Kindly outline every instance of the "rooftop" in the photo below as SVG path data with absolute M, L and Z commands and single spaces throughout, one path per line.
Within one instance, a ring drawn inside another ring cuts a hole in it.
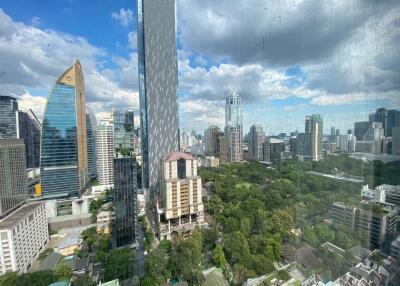
M 54 270 L 55 266 L 58 264 L 62 257 L 63 256 L 57 253 L 53 252 L 52 253 L 48 255 L 40 265 L 38 271 L 50 270 Z
M 194 160 L 195 159 L 192 154 L 185 152 L 178 151 L 174 152 L 168 153 L 163 156 L 163 159 L 166 161 L 176 161 L 180 159 L 190 160 Z
M 72 236 L 68 236 L 56 247 L 59 249 L 67 248 L 71 246 L 78 245 L 80 241 L 80 235 L 70 235 Z
M 34 210 L 39 207 L 43 203 L 39 202 L 37 203 L 32 203 L 26 204 L 19 208 L 18 209 L 7 216 L 0 222 L 0 229 L 8 229 L 16 224 L 21 220 L 24 218 Z

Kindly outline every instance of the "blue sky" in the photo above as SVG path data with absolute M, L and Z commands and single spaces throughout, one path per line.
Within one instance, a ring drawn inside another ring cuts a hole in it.
M 210 124 L 224 126 L 224 98 L 230 88 L 235 88 L 242 97 L 244 108 L 244 127 L 246 132 L 252 123 L 262 124 L 269 134 L 304 130 L 304 116 L 313 113 L 322 113 L 326 133 L 332 125 L 343 130 L 353 127 L 353 121 L 364 120 L 377 107 L 400 108 L 400 102 L 400 39 L 400 4 L 396 1 L 339 0 L 327 3 L 315 0 L 301 1 L 219 1 L 207 0 L 199 1 L 177 0 L 180 123 L 181 129 L 202 131 Z M 45 0 L 4 0 L 0 4 L 0 93 L 17 95 L 21 108 L 32 108 L 40 117 L 51 84 L 77 57 L 81 61 L 85 75 L 87 101 L 99 118 L 114 107 L 138 109 L 136 30 L 136 1 L 84 0 L 55 1 Z

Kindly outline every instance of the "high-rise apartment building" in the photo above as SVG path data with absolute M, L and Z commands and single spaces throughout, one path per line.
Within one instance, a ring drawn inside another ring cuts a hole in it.
M 142 178 L 143 186 L 149 189 L 150 197 L 154 198 L 160 187 L 160 160 L 164 154 L 179 150 L 179 131 L 177 93 L 177 83 L 178 79 L 177 64 L 175 8 L 176 10 L 175 0 L 137 0 L 137 28 L 139 87 L 141 128 L 142 166 Z
M 114 189 L 113 194 L 115 215 L 113 232 L 115 237 L 115 242 L 117 247 L 126 246 L 131 246 L 136 243 L 137 237 L 137 192 L 136 169 L 136 161 L 134 155 L 122 155 L 118 153 L 114 159 Z
M 322 138 L 323 140 L 323 120 L 320 114 L 313 114 L 310 116 L 306 116 L 305 127 L 305 132 L 307 135 L 311 137 L 310 140 L 310 145 L 306 147 L 310 149 L 310 153 L 311 157 L 312 160 L 317 161 L 321 159 L 323 159 Z
M 122 111 L 113 109 L 113 113 L 114 135 L 114 143 L 116 152 L 122 150 L 127 151 L 134 151 L 135 147 L 134 142 L 135 133 L 134 135 L 134 115 L 133 111 Z
M 255 124 L 251 126 L 249 136 L 249 143 L 248 147 L 249 153 L 249 159 L 252 160 L 259 161 L 263 160 L 263 144 L 265 140 L 265 134 L 263 130 L 262 126 Z
M 4 216 L 15 209 L 25 201 L 28 195 L 27 186 L 27 178 L 25 156 L 25 147 L 22 139 L 0 139 L 0 217 Z
M 241 98 L 235 90 L 231 90 L 226 98 L 225 113 L 225 135 L 227 146 L 228 162 L 241 162 L 243 155 L 243 112 L 241 102 Z
M 160 220 L 160 234 L 162 239 L 169 239 L 172 232 L 175 231 L 180 232 L 192 229 L 197 225 L 201 225 L 203 220 L 202 186 L 201 179 L 197 174 L 197 160 L 191 154 L 182 152 L 172 152 L 164 156 L 161 162 L 162 188 L 161 195 L 159 201 L 159 213 L 161 213 Z
M 57 79 L 50 92 L 45 109 L 42 127 L 41 166 L 41 178 L 42 196 L 46 198 L 53 198 L 77 195 L 86 188 L 88 181 L 88 163 L 86 119 L 85 101 L 84 80 L 82 69 L 78 59 L 76 63 L 69 68 Z
M 107 120 L 101 120 L 96 129 L 96 151 L 97 171 L 98 183 L 101 185 L 114 185 L 114 167 L 113 165 L 115 152 L 114 137 L 114 127 L 112 123 L 111 119 Z
M 400 127 L 393 127 L 392 130 L 392 153 L 395 154 L 400 154 Z
M 217 135 L 217 150 L 216 157 L 219 158 L 219 162 L 221 163 L 225 163 L 228 162 L 227 147 L 225 135 L 223 132 L 219 132 Z
M 220 132 L 220 131 L 219 127 L 211 125 L 205 130 L 204 136 L 205 148 L 205 154 L 211 156 L 216 155 L 218 151 L 218 139 L 217 137 Z
M 87 137 L 87 141 L 88 163 L 88 170 L 90 179 L 95 179 L 97 175 L 96 156 L 96 133 L 97 123 L 96 118 L 93 111 L 87 106 L 86 109 L 87 113 L 86 114 L 86 121 Z

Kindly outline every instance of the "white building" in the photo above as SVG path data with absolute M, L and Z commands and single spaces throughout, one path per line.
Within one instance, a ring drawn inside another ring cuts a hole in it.
M 30 203 L 22 206 L 0 221 L 0 237 L 1 241 L 0 246 L 0 275 L 10 271 L 14 271 L 20 273 L 25 273 L 33 262 L 44 249 L 49 239 L 47 221 L 45 207 L 45 203 Z
M 114 182 L 114 172 L 113 168 L 114 150 L 114 126 L 110 120 L 102 120 L 97 127 L 96 132 L 96 143 L 97 163 L 97 167 L 98 181 L 100 185 L 112 185 Z
M 378 186 L 374 189 L 369 189 L 369 185 L 364 185 L 362 188 L 361 192 L 361 196 L 368 199 L 378 202 L 383 203 L 393 204 L 399 206 L 400 206 L 400 185 L 394 186 L 396 185 L 394 185 L 383 184 Z
M 159 212 L 160 216 L 159 220 L 161 224 L 160 229 L 162 239 L 170 239 L 170 236 L 173 231 L 180 232 L 193 229 L 197 225 L 201 225 L 203 220 L 202 186 L 201 179 L 197 174 L 197 160 L 191 154 L 182 152 L 172 152 L 164 156 L 161 163 L 162 167 L 161 193 L 159 199 Z
M 228 158 L 228 162 L 240 162 L 243 157 L 243 112 L 241 102 L 241 98 L 235 90 L 231 90 L 226 98 L 225 113 L 225 129 L 226 143 Z
M 370 189 L 368 184 L 366 185 L 364 185 L 361 190 L 361 196 L 372 201 L 384 203 L 386 200 L 385 192 L 384 188 L 380 188 L 378 187 L 374 189 Z
M 203 166 L 206 167 L 218 167 L 219 165 L 219 158 L 217 158 L 213 156 L 205 156 L 203 160 Z

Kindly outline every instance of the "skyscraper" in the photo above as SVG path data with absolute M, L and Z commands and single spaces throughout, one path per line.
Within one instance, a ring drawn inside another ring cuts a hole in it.
M 97 169 L 98 181 L 100 185 L 112 185 L 114 182 L 114 166 L 113 166 L 115 150 L 114 139 L 114 127 L 110 118 L 109 120 L 101 120 L 96 129 L 96 151 Z
M 78 59 L 76 63 L 69 68 L 57 79 L 50 92 L 45 109 L 42 128 L 41 167 L 41 176 L 42 196 L 46 198 L 54 198 L 75 195 L 84 190 L 88 182 L 88 175 L 87 140 L 84 81 L 82 69 Z
M 361 122 L 355 122 L 354 125 L 354 134 L 356 138 L 358 141 L 363 140 L 363 136 L 370 126 L 371 125 L 369 121 L 363 121 Z
M 311 149 L 311 152 L 312 160 L 317 161 L 323 158 L 322 148 L 323 128 L 323 120 L 320 114 L 313 114 L 310 116 L 306 116 L 305 129 L 305 133 L 310 134 L 311 138 L 311 146 L 307 147 Z M 336 134 L 338 133 L 336 130 Z
M 117 152 L 120 150 L 130 151 L 134 151 L 135 148 L 134 143 L 134 115 L 133 111 L 122 111 L 113 109 L 113 113 L 114 135 L 114 141 L 115 151 Z
M 17 117 L 18 111 L 18 104 L 16 98 L 10 96 L 6 96 L 0 95 L 0 138 L 7 139 L 18 139 L 18 121 Z
M 39 167 L 40 153 L 40 130 L 41 126 L 33 111 L 25 112 L 19 110 L 16 98 L 9 96 L 4 96 L 0 95 L 0 138 L 9 139 L 24 139 L 26 159 L 26 168 L 35 168 Z
M 137 30 L 139 86 L 141 127 L 142 167 L 143 186 L 149 189 L 151 199 L 160 189 L 160 160 L 164 154 L 179 150 L 179 146 L 177 90 L 177 82 L 178 78 L 177 65 L 175 9 L 175 0 L 137 0 L 138 26 Z
M 226 98 L 225 115 L 225 132 L 226 140 L 228 151 L 228 162 L 237 162 L 241 161 L 243 153 L 243 112 L 241 104 L 241 98 L 235 90 L 231 90 Z
M 88 162 L 88 170 L 90 179 L 95 179 L 97 175 L 96 156 L 96 139 L 95 141 L 96 133 L 96 129 L 97 125 L 96 118 L 93 111 L 87 106 L 86 109 L 87 113 L 86 114 L 86 118 L 87 140 Z
M 116 245 L 118 247 L 130 245 L 136 243 L 137 234 L 136 230 L 137 224 L 137 192 L 136 169 L 136 159 L 131 155 L 120 156 L 119 153 L 114 160 L 114 189 L 113 193 L 115 214 L 113 234 L 114 234 Z
M 4 216 L 12 211 L 20 205 L 23 204 L 26 199 L 28 194 L 27 189 L 27 175 L 25 165 L 26 165 L 25 158 L 25 147 L 22 139 L 0 139 L 0 217 Z
M 248 144 L 249 152 L 249 156 L 250 160 L 254 160 L 259 161 L 263 160 L 263 144 L 265 140 L 265 134 L 262 127 L 259 125 L 255 124 L 251 126 L 249 136 L 249 146 Z
M 212 156 L 217 154 L 218 145 L 217 138 L 218 134 L 220 131 L 220 129 L 216 126 L 210 125 L 205 131 L 204 135 L 205 147 L 205 154 L 208 155 Z

